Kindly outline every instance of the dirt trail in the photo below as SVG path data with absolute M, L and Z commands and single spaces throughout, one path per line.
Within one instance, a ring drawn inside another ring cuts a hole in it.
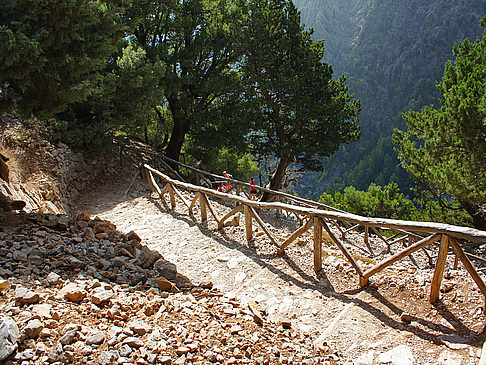
M 170 209 L 158 199 L 151 198 L 144 180 L 137 180 L 126 197 L 125 193 L 132 178 L 128 175 L 109 180 L 100 180 L 78 203 L 77 210 L 112 221 L 121 232 L 136 231 L 149 247 L 160 252 L 165 259 L 175 264 L 179 273 L 187 277 L 194 283 L 211 282 L 229 297 L 236 297 L 243 303 L 254 300 L 267 309 L 267 320 L 278 321 L 285 319 L 291 321 L 292 329 L 310 336 L 318 346 L 329 346 L 350 364 L 400 363 L 405 364 L 473 364 L 479 363 L 480 347 L 466 344 L 453 349 L 437 341 L 439 335 L 457 336 L 457 328 L 447 320 L 438 316 L 439 324 L 423 318 L 417 318 L 409 324 L 399 320 L 402 312 L 411 312 L 410 304 L 405 299 L 394 300 L 372 287 L 367 290 L 359 289 L 356 276 L 349 265 L 342 260 L 336 248 L 325 247 L 325 267 L 317 276 L 312 269 L 311 239 L 290 246 L 282 256 L 276 254 L 276 250 L 263 235 L 247 243 L 243 226 L 227 227 L 218 232 L 216 223 L 211 217 L 207 223 L 202 224 L 196 208 L 194 217 L 189 216 L 186 208 L 179 200 L 176 209 Z M 279 221 L 279 229 L 274 229 L 273 234 L 282 236 L 296 228 L 294 220 L 287 218 Z M 232 207 L 213 202 L 221 216 Z M 480 331 L 463 326 L 462 337 L 469 331 L 472 337 Z M 432 311 L 426 297 L 417 299 L 427 310 Z M 273 216 L 263 214 L 266 220 L 274 221 Z

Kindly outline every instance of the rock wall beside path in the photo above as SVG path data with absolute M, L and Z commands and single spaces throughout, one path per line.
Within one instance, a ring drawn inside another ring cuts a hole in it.
M 0 152 L 9 158 L 7 164 L 10 170 L 10 182 L 0 181 L 0 192 L 14 200 L 23 200 L 27 204 L 23 211 L 30 212 L 35 211 L 45 213 L 65 214 L 70 212 L 73 203 L 82 191 L 86 189 L 90 182 L 102 174 L 114 173 L 119 166 L 116 153 L 108 153 L 96 159 L 86 159 L 82 153 L 72 151 L 69 147 L 62 143 L 52 144 L 46 140 L 35 144 L 21 143 L 15 139 L 20 127 L 16 125 L 3 133 L 0 142 Z

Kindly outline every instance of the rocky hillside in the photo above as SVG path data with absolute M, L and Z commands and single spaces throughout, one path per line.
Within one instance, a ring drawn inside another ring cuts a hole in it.
M 429 247 L 427 253 L 415 252 L 413 261 L 406 259 L 373 276 L 373 284 L 364 290 L 358 287 L 356 275 L 338 248 L 327 240 L 323 248 L 324 269 L 314 273 L 312 254 L 313 238 L 310 232 L 286 249 L 285 255 L 275 255 L 275 248 L 256 226 L 252 242 L 245 241 L 245 227 L 236 222 L 219 231 L 213 219 L 202 224 L 197 206 L 192 217 L 182 202 L 172 209 L 147 189 L 145 179 L 133 182 L 134 170 L 124 174 L 100 176 L 83 191 L 77 206 L 90 211 L 69 216 L 32 211 L 0 214 L 0 363 L 9 364 L 209 364 L 368 364 L 383 363 L 418 364 L 445 363 L 452 365 L 478 362 L 483 356 L 481 349 L 484 339 L 484 297 L 462 267 L 455 267 L 453 260 L 447 262 L 439 305 L 432 306 L 427 302 L 437 247 Z M 377 237 L 369 237 L 376 256 L 369 257 L 360 234 L 349 233 L 346 245 L 365 270 L 401 248 L 396 246 L 390 252 Z M 276 237 L 283 239 L 296 229 L 297 221 L 291 217 L 277 219 L 273 213 L 261 215 Z M 234 207 L 213 201 L 217 215 L 222 216 Z M 14 155 L 28 159 L 43 150 L 39 148 L 23 153 L 17 148 Z M 41 168 L 35 173 L 49 175 L 56 190 L 60 186 L 50 174 Z M 29 177 L 27 172 L 18 170 L 19 177 Z M 57 150 L 47 143 L 47 151 Z M 186 194 L 187 202 L 194 198 Z
M 255 363 L 275 364 L 278 358 L 286 358 L 289 363 L 328 359 L 332 364 L 335 357 L 328 347 L 315 350 L 310 340 L 288 329 L 287 324 L 266 322 L 264 326 L 258 324 L 264 316 L 256 304 L 253 308 L 243 307 L 232 297 L 224 296 L 209 283 L 192 284 L 158 253 L 149 249 L 134 232 L 122 235 L 111 222 L 91 218 L 82 213 L 74 221 L 62 216 L 38 214 L 11 215 L 13 227 L 4 225 L 0 240 L 0 362 L 7 364 L 89 364 L 184 364 L 188 362 L 196 364 L 218 363 L 233 364 Z
M 62 142 L 52 143 L 43 132 L 47 127 L 39 121 L 26 121 L 13 116 L 6 115 L 0 118 L 0 152 L 9 159 L 7 165 L 10 171 L 9 183 L 0 179 L 0 192 L 12 199 L 21 200 L 26 203 L 25 212 L 35 212 L 61 214 L 69 213 L 71 206 L 90 181 L 100 174 L 113 172 L 116 163 L 111 154 L 107 154 L 104 158 L 92 159 L 87 159 L 79 152 L 74 152 Z

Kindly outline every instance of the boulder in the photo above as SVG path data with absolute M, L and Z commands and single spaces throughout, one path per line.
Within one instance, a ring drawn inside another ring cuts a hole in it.
M 81 302 L 87 295 L 83 288 L 82 288 L 78 285 L 75 283 L 69 283 L 60 290 L 59 294 L 70 301 L 77 303 Z
M 169 279 L 167 280 L 175 281 L 177 276 L 177 266 L 174 264 L 165 260 L 164 258 L 159 258 L 154 264 L 154 269 L 159 272 L 162 277 Z
M 94 290 L 92 294 L 91 295 L 91 300 L 94 304 L 99 305 L 109 302 L 115 295 L 115 293 L 111 290 L 106 290 L 101 288 L 98 290 Z
M 134 348 L 139 348 L 143 346 L 143 342 L 141 339 L 134 337 L 128 337 L 123 340 L 123 344 L 125 345 L 126 344 L 131 347 Z
M 69 345 L 73 343 L 74 343 L 77 337 L 77 329 L 70 329 L 72 330 L 67 330 L 63 336 L 59 339 L 59 342 L 63 345 Z
M 97 331 L 89 334 L 86 338 L 86 344 L 89 345 L 101 345 L 105 340 L 105 336 L 103 332 L 101 331 Z
M 14 296 L 16 301 L 21 303 L 24 304 L 31 304 L 36 303 L 38 302 L 40 298 L 39 294 L 32 291 L 20 285 L 16 287 L 16 288 Z
M 76 217 L 76 221 L 82 221 L 89 222 L 91 219 L 87 213 L 86 212 L 83 212 L 79 213 Z
M 108 234 L 110 232 L 115 230 L 116 228 L 116 226 L 112 223 L 108 221 L 92 221 L 94 222 L 92 227 L 95 234 L 104 233 Z
M 61 278 L 57 273 L 51 272 L 46 278 L 46 282 L 50 285 L 57 285 L 62 283 L 62 279 Z
M 37 338 L 41 332 L 44 328 L 44 325 L 38 319 L 34 319 L 30 321 L 29 321 L 25 327 L 23 328 L 23 332 L 27 338 Z
M 158 252 L 150 250 L 147 246 L 142 246 L 138 259 L 140 263 L 140 266 L 146 269 L 151 268 L 157 260 L 158 261 L 161 257 L 161 256 Z
M 133 319 L 135 320 L 131 320 L 128 324 L 128 327 L 134 332 L 141 336 L 145 335 L 147 333 L 152 329 L 149 325 L 142 321 L 137 319 Z
M 174 285 L 174 284 L 169 281 L 165 278 L 163 277 L 158 278 L 152 279 L 152 280 L 160 290 L 165 291 L 170 291 Z
M 0 361 L 4 360 L 14 352 L 17 348 L 17 341 L 20 335 L 18 327 L 14 320 L 9 317 L 0 317 Z
M 133 231 L 131 231 L 125 235 L 126 240 L 129 241 L 135 240 L 136 241 L 141 242 L 142 240 L 138 234 L 132 230 Z
M 1 292 L 9 288 L 10 284 L 10 282 L 8 280 L 0 279 L 0 292 Z

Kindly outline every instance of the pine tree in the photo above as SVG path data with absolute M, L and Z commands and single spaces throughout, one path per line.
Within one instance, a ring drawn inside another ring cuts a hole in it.
M 112 5 L 113 1 L 65 0 L 54 1 L 34 0 L 5 0 L 0 2 L 0 113 L 16 111 L 25 116 L 47 117 L 65 109 L 68 104 L 84 99 L 90 94 L 98 79 L 98 72 L 104 65 L 105 59 L 115 49 L 118 39 L 123 37 L 122 29 L 116 19 L 120 9 Z
M 254 95 L 252 100 L 256 106 L 251 143 L 254 153 L 266 156 L 272 156 L 278 159 L 278 165 L 270 181 L 270 189 L 279 190 L 289 163 L 298 162 L 306 169 L 317 170 L 321 169 L 320 158 L 334 153 L 342 143 L 357 140 L 360 134 L 357 125 L 360 103 L 348 92 L 343 76 L 336 81 L 332 78 L 333 72 L 331 66 L 321 61 L 324 52 L 323 41 L 311 41 L 312 31 L 306 31 L 300 23 L 300 14 L 290 0 L 257 0 L 251 2 L 248 33 L 245 37 L 247 44 L 244 72 L 249 85 L 253 87 Z
M 420 112 L 410 111 L 405 117 L 408 129 L 404 131 L 395 130 L 394 141 L 397 145 L 396 149 L 404 167 L 420 185 L 445 208 L 453 197 L 472 218 L 474 227 L 486 230 L 486 67 L 486 28 L 481 38 L 472 43 L 468 39 L 454 45 L 453 52 L 456 61 L 446 64 L 442 80 L 437 86 L 442 96 L 441 106 L 438 110 L 430 106 L 423 108 Z M 486 27 L 486 16 L 481 24 Z

